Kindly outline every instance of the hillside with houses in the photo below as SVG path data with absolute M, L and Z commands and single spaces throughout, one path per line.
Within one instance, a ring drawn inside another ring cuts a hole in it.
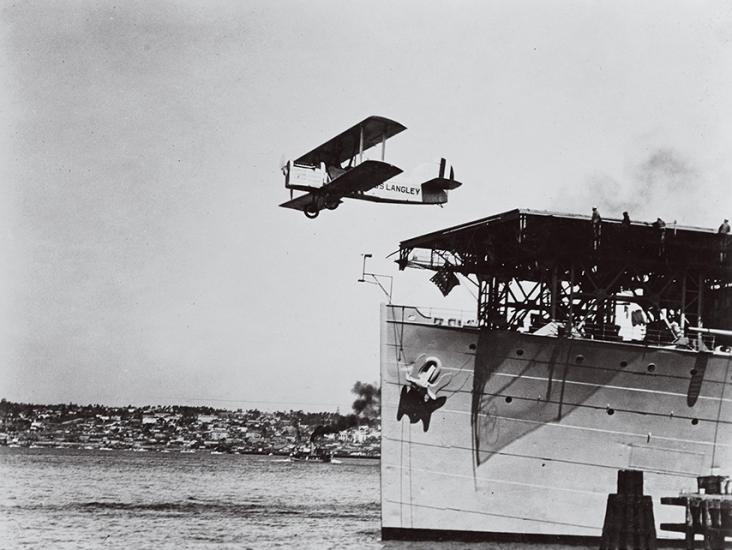
M 380 446 L 380 419 L 378 415 L 378 402 L 360 395 L 354 403 L 354 413 L 349 415 L 327 412 L 312 413 L 299 410 L 269 412 L 252 409 L 225 410 L 208 407 L 174 406 L 142 406 L 110 407 L 99 405 L 58 404 L 52 405 L 14 403 L 4 399 L 0 401 L 0 445 L 12 447 L 44 447 L 134 451 L 248 453 L 288 455 L 298 449 L 316 445 L 338 457 L 378 457 Z

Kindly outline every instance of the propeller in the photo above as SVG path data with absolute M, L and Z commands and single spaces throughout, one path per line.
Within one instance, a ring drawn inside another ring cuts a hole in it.
M 288 160 L 283 152 L 280 157 L 279 165 L 280 169 L 280 171 L 284 174 L 282 175 L 286 175 L 287 170 Z
M 289 168 L 289 162 L 283 152 L 280 157 L 280 163 L 279 161 L 280 170 L 286 179 L 286 185 L 289 178 L 288 179 Z M 293 190 L 294 189 L 290 188 L 290 200 L 294 199 L 293 198 Z

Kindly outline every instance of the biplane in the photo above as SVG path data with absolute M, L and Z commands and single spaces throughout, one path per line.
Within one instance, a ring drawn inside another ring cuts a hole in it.
M 290 200 L 279 206 L 303 211 L 307 218 L 316 218 L 322 209 L 335 210 L 346 198 L 376 202 L 400 204 L 443 204 L 447 202 L 447 191 L 458 187 L 462 184 L 454 179 L 454 171 L 451 166 L 446 177 L 447 163 L 443 158 L 433 168 L 437 176 L 416 184 L 397 177 L 404 172 L 398 167 L 384 161 L 386 141 L 407 128 L 401 124 L 383 117 L 371 116 L 293 161 L 289 161 L 283 168 L 286 188 L 290 190 Z M 364 152 L 380 144 L 380 160 L 364 159 Z M 303 195 L 293 197 L 293 191 L 304 191 Z

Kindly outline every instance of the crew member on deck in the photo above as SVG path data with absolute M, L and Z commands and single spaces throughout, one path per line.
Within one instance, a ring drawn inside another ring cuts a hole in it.
M 729 236 L 730 230 L 729 219 L 725 219 L 718 229 L 718 233 L 720 236 L 720 255 L 719 257 L 720 263 L 724 263 L 726 259 L 726 253 L 728 245 Z
M 602 219 L 598 210 L 595 206 L 592 209 L 592 214 L 591 218 L 593 234 L 593 250 L 597 250 L 599 249 L 601 234 L 601 227 Z
M 630 237 L 629 232 L 631 225 L 631 221 L 628 212 L 624 210 L 623 215 L 621 223 L 621 231 L 623 251 L 627 254 L 630 252 Z
M 663 256 L 665 249 L 666 225 L 664 221 L 659 217 L 658 217 L 656 221 L 653 223 L 653 227 L 657 229 L 659 233 L 659 256 Z

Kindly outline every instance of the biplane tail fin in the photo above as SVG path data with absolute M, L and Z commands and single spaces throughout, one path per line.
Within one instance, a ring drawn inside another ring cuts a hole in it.
M 435 202 L 440 203 L 448 201 L 446 191 L 452 190 L 459 187 L 463 184 L 454 178 L 454 168 L 450 165 L 449 177 L 445 177 L 447 163 L 446 159 L 441 158 L 438 177 L 429 180 L 421 184 L 423 195 L 425 202 Z

